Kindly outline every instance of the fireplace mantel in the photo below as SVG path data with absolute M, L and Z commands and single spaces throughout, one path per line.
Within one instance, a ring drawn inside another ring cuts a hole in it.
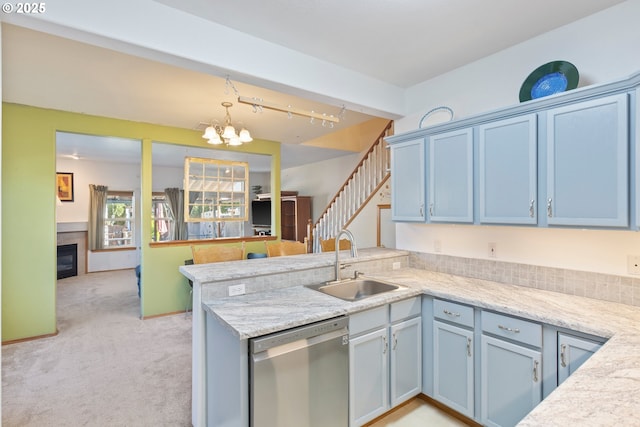
M 57 222 L 57 233 L 78 232 L 82 232 L 82 231 L 86 232 L 88 229 L 88 222 Z

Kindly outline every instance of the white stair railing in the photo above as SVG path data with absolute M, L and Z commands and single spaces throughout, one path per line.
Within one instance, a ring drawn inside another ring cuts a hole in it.
M 391 135 L 393 131 L 393 121 L 389 123 L 361 160 L 352 173 L 341 187 L 313 227 L 313 233 L 312 248 L 313 252 L 320 252 L 320 239 L 324 240 L 335 237 L 339 232 L 349 224 L 366 204 L 377 192 L 390 176 L 389 169 L 389 152 L 384 138 Z

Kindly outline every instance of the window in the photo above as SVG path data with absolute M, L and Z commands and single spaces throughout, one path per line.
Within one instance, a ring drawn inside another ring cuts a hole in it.
M 172 239 L 171 231 L 174 226 L 174 219 L 172 216 L 171 211 L 167 202 L 165 193 L 160 192 L 156 193 L 152 193 L 152 211 L 151 234 L 151 240 L 156 242 L 173 240 Z
M 134 225 L 135 221 L 134 214 L 134 197 L 133 192 L 108 191 L 106 204 L 104 232 L 104 249 L 112 248 L 131 247 L 135 247 L 134 230 Z
M 186 157 L 185 162 L 185 222 L 233 222 L 248 221 L 248 162 L 229 161 L 203 158 Z

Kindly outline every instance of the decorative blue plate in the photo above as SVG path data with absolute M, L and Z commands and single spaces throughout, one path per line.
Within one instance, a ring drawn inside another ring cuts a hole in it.
M 577 69 L 573 64 L 565 61 L 553 61 L 539 67 L 530 74 L 521 86 L 519 97 L 521 102 L 544 97 L 576 88 L 578 84 L 579 76 Z

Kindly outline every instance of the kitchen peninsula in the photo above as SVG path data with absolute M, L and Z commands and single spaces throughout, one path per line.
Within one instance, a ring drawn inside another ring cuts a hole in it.
M 519 423 L 523 426 L 564 425 L 572 422 L 581 425 L 626 425 L 640 413 L 640 310 L 636 307 L 530 288 L 452 275 L 416 268 L 415 254 L 384 249 L 364 249 L 356 260 L 345 258 L 351 265 L 345 275 L 357 270 L 373 277 L 406 286 L 403 292 L 379 295 L 355 302 L 348 302 L 316 292 L 303 286 L 332 279 L 334 254 L 318 254 L 236 262 L 232 268 L 226 263 L 180 267 L 181 272 L 194 282 L 194 307 L 202 306 L 202 310 L 194 310 L 194 361 L 193 420 L 195 426 L 206 425 L 207 414 L 204 377 L 208 381 L 225 381 L 224 407 L 212 408 L 226 425 L 248 426 L 248 384 L 228 383 L 229 378 L 239 382 L 248 381 L 247 339 L 342 315 L 349 315 L 378 306 L 423 294 L 422 299 L 439 298 L 536 322 L 545 325 L 600 337 L 609 340 L 568 379 L 552 392 Z M 232 365 L 217 370 L 228 374 L 221 380 L 205 368 L 205 341 L 216 337 L 210 330 L 216 328 L 227 340 L 216 347 L 233 347 L 243 356 L 232 360 L 219 359 L 218 363 L 228 362 Z M 225 297 L 228 285 L 246 284 L 247 295 Z M 423 369 L 423 393 L 429 390 L 428 369 Z M 427 339 L 422 351 L 430 351 Z M 555 361 L 543 360 L 547 365 Z

